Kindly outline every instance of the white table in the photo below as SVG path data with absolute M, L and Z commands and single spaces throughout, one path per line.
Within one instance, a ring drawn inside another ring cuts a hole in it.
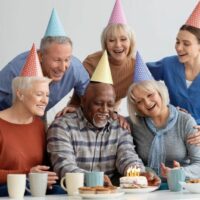
M 200 194 L 193 194 L 185 191 L 181 192 L 171 192 L 167 190 L 162 190 L 164 191 L 157 191 L 148 193 L 130 194 L 126 194 L 121 197 L 113 199 L 116 200 L 198 200 L 196 199 L 200 200 Z M 82 198 L 80 197 L 75 196 L 59 195 L 46 195 L 48 196 L 38 198 L 38 197 L 25 196 L 24 199 L 25 200 L 82 200 Z M 10 198 L 2 197 L 0 200 L 11 200 Z M 98 200 L 95 198 L 93 199 L 89 199 L 92 200 Z M 106 200 L 111 200 L 108 198 L 106 198 Z M 100 200 L 104 200 L 102 199 L 97 199 Z M 88 198 L 87 200 L 89 200 Z

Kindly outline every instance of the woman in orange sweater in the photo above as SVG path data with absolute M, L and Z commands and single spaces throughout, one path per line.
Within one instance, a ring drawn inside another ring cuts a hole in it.
M 39 61 L 33 62 L 31 57 L 31 64 L 28 60 L 23 69 L 21 76 L 14 78 L 12 83 L 13 105 L 9 108 L 0 112 L 0 196 L 8 196 L 6 183 L 8 174 L 22 173 L 27 174 L 30 172 L 44 172 L 48 173 L 48 188 L 51 189 L 50 193 L 59 192 L 53 185 L 58 178 L 55 172 L 50 171 L 50 167 L 45 164 L 47 159 L 46 155 L 46 138 L 45 127 L 40 117 L 44 115 L 44 112 L 49 100 L 49 87 L 50 79 L 43 77 L 41 67 L 39 73 L 34 74 L 33 70 L 35 65 L 39 65 Z M 29 56 L 34 57 L 34 45 Z M 33 69 L 28 69 L 32 63 L 34 65 Z

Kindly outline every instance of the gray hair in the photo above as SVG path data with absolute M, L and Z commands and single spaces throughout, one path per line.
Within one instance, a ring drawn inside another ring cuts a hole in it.
M 127 102 L 128 112 L 131 119 L 134 123 L 137 123 L 137 115 L 140 116 L 144 116 L 138 110 L 135 102 L 135 98 L 133 94 L 133 90 L 136 88 L 140 89 L 142 91 L 157 91 L 160 95 L 164 105 L 168 105 L 169 103 L 169 95 L 168 90 L 164 82 L 162 81 L 148 80 L 143 81 L 138 83 L 132 83 L 128 90 L 127 98 Z
M 46 77 L 26 77 L 18 76 L 16 77 L 12 80 L 12 93 L 13 99 L 12 97 L 13 102 L 15 102 L 17 97 L 16 97 L 17 95 L 16 94 L 18 90 L 26 90 L 31 88 L 33 83 L 37 81 L 40 82 L 47 82 L 49 84 L 51 81 L 52 80 Z
M 44 53 L 46 49 L 48 49 L 49 46 L 53 43 L 64 44 L 69 43 L 72 47 L 73 45 L 72 41 L 69 37 L 63 36 L 46 36 L 48 37 L 43 37 L 40 43 L 40 49 L 41 53 Z
M 101 35 L 101 42 L 102 50 L 107 50 L 107 46 L 106 43 L 107 39 L 109 36 L 113 36 L 118 35 L 116 34 L 120 31 L 118 30 L 124 30 L 127 34 L 130 41 L 130 49 L 128 55 L 129 56 L 134 56 L 136 47 L 135 37 L 133 32 L 131 28 L 129 28 L 131 27 L 125 24 L 111 24 L 107 26 L 106 26 L 103 31 Z

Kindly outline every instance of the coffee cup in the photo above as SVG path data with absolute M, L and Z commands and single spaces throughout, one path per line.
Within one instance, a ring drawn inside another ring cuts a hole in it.
M 85 182 L 86 186 L 91 187 L 99 186 L 103 186 L 104 184 L 104 172 L 99 172 L 93 171 L 91 172 L 86 172 L 85 175 Z
M 15 199 L 23 199 L 25 191 L 26 183 L 26 175 L 24 174 L 8 174 L 7 177 L 7 184 L 9 197 Z
M 28 190 L 30 192 L 32 196 L 39 197 L 44 197 L 46 194 L 48 178 L 48 174 L 46 173 L 29 173 L 29 179 L 30 189 L 26 188 L 26 190 Z
M 185 180 L 185 174 L 183 169 L 181 168 L 174 168 L 176 169 L 172 169 L 168 172 L 167 176 L 167 180 L 168 186 L 170 191 L 180 191 L 182 188 L 181 184 L 180 186 L 180 182 L 186 181 Z
M 66 173 L 64 177 L 62 178 L 60 183 L 62 188 L 68 193 L 68 195 L 72 196 L 74 195 L 78 195 L 79 193 L 78 187 L 79 189 L 79 187 L 83 187 L 84 185 L 84 173 Z M 65 185 L 64 183 L 65 181 Z

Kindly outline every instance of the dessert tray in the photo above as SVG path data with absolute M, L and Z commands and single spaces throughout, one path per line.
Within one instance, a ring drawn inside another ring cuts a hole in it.
M 119 188 L 119 191 L 127 193 L 145 193 L 152 192 L 158 189 L 160 187 L 158 186 L 147 186 L 149 187 L 141 188 Z
M 94 199 L 113 199 L 124 195 L 124 192 L 120 191 L 119 192 L 104 194 L 79 194 L 82 198 L 91 199 L 89 198 Z

